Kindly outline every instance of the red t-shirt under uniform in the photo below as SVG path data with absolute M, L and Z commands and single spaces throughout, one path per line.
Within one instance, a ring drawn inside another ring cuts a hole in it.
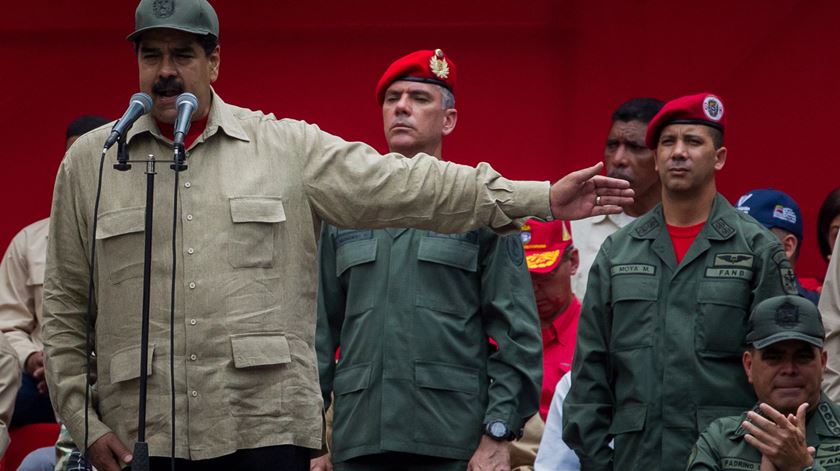
M 702 229 L 706 221 L 704 221 L 696 225 L 682 227 L 669 225 L 667 227 L 675 252 L 677 263 L 680 264 L 696 237 Z

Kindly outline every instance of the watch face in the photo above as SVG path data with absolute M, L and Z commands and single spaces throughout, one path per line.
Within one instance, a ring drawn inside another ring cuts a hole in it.
M 495 437 L 500 438 L 504 438 L 507 434 L 507 428 L 503 422 L 494 422 L 490 424 L 490 434 Z

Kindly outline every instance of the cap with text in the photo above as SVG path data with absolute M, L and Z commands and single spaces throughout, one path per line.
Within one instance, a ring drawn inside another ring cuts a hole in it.
M 725 119 L 724 106 L 722 100 L 714 94 L 704 93 L 677 98 L 666 103 L 650 122 L 646 132 L 645 145 L 651 149 L 656 149 L 661 132 L 666 126 L 674 124 L 701 124 L 715 128 L 722 132 L 725 128 Z
M 749 320 L 746 338 L 746 343 L 751 344 L 757 349 L 762 349 L 775 343 L 787 340 L 798 340 L 806 342 L 818 347 L 822 347 L 825 339 L 825 333 L 820 314 L 816 306 L 810 301 L 803 297 L 794 295 L 786 295 L 767 299 L 761 302 L 755 307 Z
M 136 10 L 135 17 L 135 31 L 126 38 L 130 41 L 136 41 L 143 32 L 157 28 L 163 28 L 179 30 L 199 35 L 212 35 L 219 38 L 219 22 L 216 12 L 207 0 L 141 0 Z
M 524 248 L 529 271 L 536 273 L 547 273 L 552 271 L 559 263 L 566 248 L 573 244 L 571 229 L 568 221 L 559 220 L 548 222 L 543 222 L 532 219 L 521 227 L 520 235 Z
M 799 206 L 790 196 L 783 192 L 773 189 L 756 189 L 745 194 L 738 199 L 736 209 L 748 214 L 767 228 L 778 228 L 791 233 L 801 240 L 803 236 L 803 223 Z
M 434 50 L 420 50 L 399 58 L 390 65 L 380 79 L 376 87 L 376 97 L 380 106 L 384 101 L 386 90 L 394 81 L 403 80 L 435 84 L 446 88 L 454 94 L 456 81 L 456 68 L 454 62 L 439 49 Z

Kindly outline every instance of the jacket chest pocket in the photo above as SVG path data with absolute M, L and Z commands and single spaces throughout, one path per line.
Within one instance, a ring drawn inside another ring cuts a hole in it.
M 719 357 L 740 357 L 744 349 L 751 293 L 750 287 L 747 281 L 738 279 L 715 281 L 701 281 L 698 286 L 697 298 L 698 312 L 696 330 L 696 347 L 698 351 L 706 356 Z
M 362 313 L 372 309 L 375 303 L 374 294 L 377 290 L 372 287 L 376 278 L 375 263 L 377 258 L 378 240 L 372 239 L 358 240 L 340 245 L 336 250 L 336 277 L 343 278 L 352 294 L 346 297 L 346 315 L 352 315 Z
M 280 223 L 287 221 L 282 200 L 278 197 L 250 197 L 234 197 L 229 199 L 232 224 L 232 228 L 228 246 L 229 246 L 228 256 L 230 264 L 235 268 L 270 268 L 274 267 L 275 245 L 275 237 Z
M 141 207 L 112 210 L 100 215 L 97 224 L 96 238 L 101 244 L 101 256 L 99 262 L 113 285 L 125 280 L 142 276 L 143 270 L 144 248 L 144 221 L 145 209 Z
M 612 276 L 612 324 L 610 342 L 611 349 L 615 351 L 627 350 L 652 346 L 653 326 L 657 310 L 659 278 L 651 275 L 630 275 L 622 274 Z
M 467 316 L 476 310 L 479 303 L 478 295 L 480 292 L 478 270 L 479 245 L 468 241 L 438 237 L 425 237 L 420 240 L 417 257 L 418 261 L 418 279 L 416 301 L 418 306 L 436 311 L 463 316 Z

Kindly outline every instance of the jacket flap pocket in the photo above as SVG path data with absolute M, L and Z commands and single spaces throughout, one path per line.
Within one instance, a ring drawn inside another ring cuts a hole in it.
M 476 244 L 464 241 L 433 237 L 424 237 L 420 242 L 418 253 L 419 260 L 441 264 L 468 271 L 473 272 L 477 271 L 479 246 Z
M 625 406 L 617 409 L 609 429 L 609 433 L 613 435 L 624 433 L 641 431 L 645 424 L 647 405 L 633 405 L 631 406 Z
M 333 384 L 334 394 L 339 395 L 346 394 L 365 389 L 370 385 L 371 368 L 369 363 L 364 363 L 336 371 Z
M 612 297 L 614 302 L 639 300 L 648 301 L 653 301 L 657 300 L 658 292 L 658 283 L 659 277 L 643 275 L 614 275 L 611 280 L 612 290 Z
M 259 366 L 282 364 L 291 362 L 290 350 L 287 339 L 283 334 L 274 332 L 258 333 L 238 334 L 230 336 L 235 368 L 245 368 Z
M 462 392 L 470 394 L 477 394 L 479 385 L 479 375 L 477 369 L 461 366 L 442 363 L 423 361 L 415 361 L 415 384 L 419 387 Z
M 367 240 L 361 240 L 347 243 L 339 247 L 336 251 L 336 276 L 340 276 L 345 271 L 351 267 L 365 263 L 375 261 L 377 253 L 377 239 L 369 239 Z
M 243 197 L 234 197 L 230 198 L 230 206 L 232 221 L 235 223 L 254 222 L 263 223 L 277 223 L 285 221 L 286 217 L 282 199 L 279 197 L 268 197 L 247 196 Z
M 751 295 L 751 290 L 747 281 L 730 280 L 728 281 L 710 281 L 700 282 L 698 287 L 697 298 L 698 303 L 707 303 L 731 306 L 746 310 L 749 306 Z
M 715 407 L 706 406 L 706 407 L 697 407 L 697 430 L 706 430 L 711 423 L 718 418 L 732 416 L 738 416 L 745 413 L 746 409 L 742 408 L 722 406 L 713 406 Z
M 100 215 L 97 222 L 96 239 L 100 240 L 131 233 L 144 232 L 145 211 L 145 207 L 136 207 L 109 211 Z
M 28 277 L 27 276 L 26 285 L 29 286 L 36 286 L 44 284 L 45 268 L 45 264 L 40 261 L 31 264 Z
M 121 349 L 113 354 L 110 361 L 109 370 L 111 384 L 134 379 L 139 378 L 140 374 L 140 364 L 141 348 L 139 344 Z M 153 360 L 155 345 L 151 343 L 148 348 L 147 367 L 147 377 L 153 375 Z

